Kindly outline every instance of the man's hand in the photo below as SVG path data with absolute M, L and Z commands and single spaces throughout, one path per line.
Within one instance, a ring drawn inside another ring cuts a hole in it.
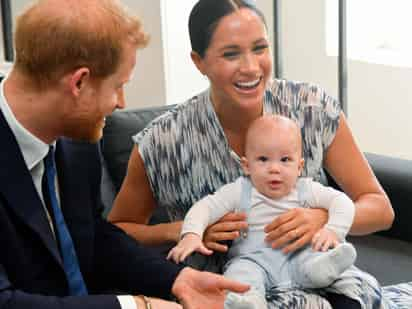
M 233 240 L 239 237 L 241 229 L 247 229 L 246 214 L 244 213 L 237 213 L 231 212 L 222 217 L 219 221 L 214 224 L 209 226 L 206 230 L 203 237 L 203 242 L 206 247 L 211 250 L 221 252 L 225 252 L 228 250 L 228 246 L 220 242 Z
M 200 253 L 204 255 L 210 255 L 214 252 L 206 248 L 203 244 L 200 236 L 194 233 L 188 233 L 184 235 L 184 236 L 175 247 L 170 250 L 167 256 L 167 259 L 172 259 L 175 263 L 179 263 L 184 261 L 187 257 L 195 251 Z
M 150 297 L 149 299 L 151 304 L 152 309 L 182 309 L 181 305 L 174 302 L 162 300 L 163 299 L 154 298 Z M 134 299 L 138 308 L 146 308 L 145 303 L 143 300 L 141 296 L 134 296 Z
M 287 253 L 292 252 L 310 243 L 313 237 L 325 224 L 328 218 L 328 212 L 323 209 L 299 208 L 295 208 L 280 215 L 269 224 L 265 226 L 264 230 L 267 234 L 265 240 L 275 249 L 282 247 L 283 252 Z
M 340 242 L 338 237 L 336 233 L 333 231 L 327 228 L 323 228 L 320 230 L 313 236 L 312 241 L 312 247 L 314 251 L 322 251 L 324 252 L 331 248 L 335 248 L 339 243 Z
M 228 290 L 239 293 L 244 293 L 249 289 L 249 285 L 242 284 L 225 278 L 221 275 L 214 274 L 209 272 L 201 272 L 188 267 L 186 267 L 181 271 L 176 279 L 172 288 L 172 292 L 183 306 L 186 309 L 222 309 L 224 304 L 225 296 L 226 295 L 225 291 Z

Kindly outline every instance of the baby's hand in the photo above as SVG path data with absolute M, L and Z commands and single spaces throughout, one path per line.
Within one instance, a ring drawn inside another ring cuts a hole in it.
M 175 247 L 170 250 L 167 256 L 167 259 L 172 259 L 175 263 L 179 263 L 185 260 L 185 258 L 191 254 L 195 251 L 200 253 L 204 255 L 210 255 L 214 252 L 206 248 L 203 243 L 199 235 L 193 233 L 189 233 L 184 235 L 184 236 L 178 243 Z
M 327 251 L 328 249 L 336 247 L 339 243 L 339 239 L 334 231 L 331 230 L 326 228 L 322 228 L 314 235 L 311 242 L 312 242 L 312 247 L 314 251 Z

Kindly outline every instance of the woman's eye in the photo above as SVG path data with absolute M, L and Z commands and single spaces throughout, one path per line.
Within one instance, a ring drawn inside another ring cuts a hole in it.
M 260 156 L 259 158 L 258 156 L 258 161 L 263 162 L 265 162 L 269 159 L 268 158 L 264 156 Z
M 223 53 L 223 57 L 228 59 L 232 59 L 238 56 L 239 53 L 236 51 L 228 51 Z

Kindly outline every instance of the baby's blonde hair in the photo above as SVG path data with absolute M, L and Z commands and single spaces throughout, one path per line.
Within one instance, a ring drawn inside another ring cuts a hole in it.
M 292 119 L 281 115 L 264 115 L 254 120 L 249 127 L 246 135 L 245 146 L 245 154 L 247 154 L 248 148 L 249 146 L 257 136 L 262 136 L 269 127 L 281 128 L 290 131 L 295 133 L 291 135 L 291 139 L 295 137 L 298 144 L 298 147 L 300 152 L 300 156 L 302 156 L 302 141 L 301 132 L 298 123 Z

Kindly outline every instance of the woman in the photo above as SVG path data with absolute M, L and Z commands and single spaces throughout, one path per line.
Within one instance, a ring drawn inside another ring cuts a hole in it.
M 200 0 L 192 10 L 189 21 L 189 29 L 192 48 L 191 57 L 198 70 L 210 80 L 210 88 L 152 122 L 145 130 L 134 137 L 136 143 L 129 162 L 128 172 L 109 219 L 142 243 L 152 245 L 175 243 L 180 237 L 181 221 L 193 203 L 227 183 L 231 182 L 241 175 L 239 157 L 243 155 L 245 132 L 252 121 L 263 114 L 271 113 L 282 114 L 298 121 L 301 125 L 306 166 L 303 174 L 319 180 L 324 167 L 356 204 L 356 213 L 351 233 L 359 235 L 390 228 L 394 217 L 393 210 L 387 197 L 356 144 L 337 101 L 330 97 L 321 89 L 313 85 L 281 80 L 271 81 L 272 60 L 263 14 L 248 0 Z M 266 227 L 267 241 L 275 248 L 282 248 L 286 252 L 292 252 L 309 243 L 313 235 L 326 223 L 328 213 L 319 209 L 295 209 L 279 217 Z M 225 252 L 228 248 L 222 241 L 234 239 L 239 236 L 239 230 L 246 227 L 245 214 L 228 214 L 206 231 L 204 240 L 208 247 L 217 252 Z M 363 293 L 368 293 L 368 288 L 360 284 L 348 290 L 348 284 L 337 282 L 334 291 L 345 294 L 351 298 L 330 294 L 328 300 L 335 306 L 358 308 Z M 148 226 L 148 220 L 156 207 L 166 207 L 172 223 Z M 361 273 L 363 284 L 370 279 L 366 274 Z M 356 178 L 349 174 L 349 170 L 357 171 Z M 322 303 L 319 299 L 307 301 Z

